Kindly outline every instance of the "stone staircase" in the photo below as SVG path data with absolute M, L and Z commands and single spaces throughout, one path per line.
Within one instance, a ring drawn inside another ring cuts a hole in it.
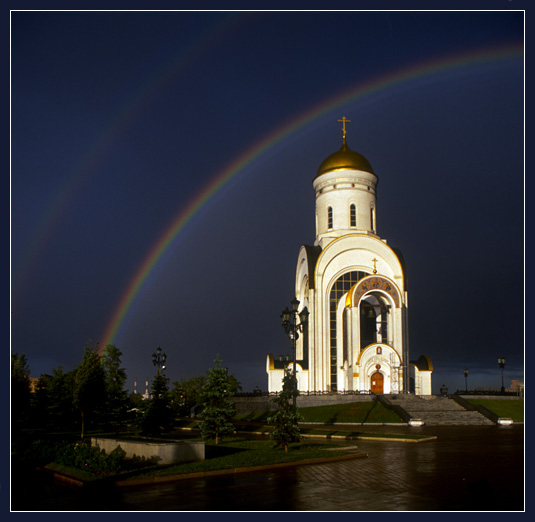
M 400 408 L 406 412 L 408 418 L 413 419 L 420 419 L 425 425 L 430 426 L 449 425 L 453 426 L 460 425 L 493 425 L 495 423 L 478 411 L 470 410 L 466 409 L 451 398 L 439 396 L 417 396 L 408 394 L 406 395 L 393 395 L 383 396 L 383 399 L 392 406 Z

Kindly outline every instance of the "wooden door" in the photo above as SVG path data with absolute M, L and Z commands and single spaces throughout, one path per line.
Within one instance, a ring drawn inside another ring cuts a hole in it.
M 378 372 L 374 372 L 376 373 L 372 374 L 370 384 L 371 384 L 370 389 L 372 393 L 381 394 L 383 393 L 383 385 L 384 379 L 382 373 Z

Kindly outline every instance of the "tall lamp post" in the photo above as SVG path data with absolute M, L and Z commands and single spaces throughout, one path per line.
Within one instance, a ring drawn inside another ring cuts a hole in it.
M 468 392 L 467 385 L 467 380 L 469 372 L 469 369 L 464 369 L 463 371 L 465 379 L 465 390 L 466 394 Z
M 152 354 L 152 359 L 153 363 L 158 369 L 158 375 L 162 374 L 161 373 L 161 370 L 165 370 L 165 365 L 166 359 L 167 357 L 165 353 L 163 353 L 161 347 L 158 347 L 155 353 Z
M 292 374 L 294 383 L 297 391 L 296 364 L 296 343 L 299 336 L 299 332 L 303 332 L 304 325 L 308 322 L 309 313 L 306 306 L 300 313 L 297 312 L 300 302 L 300 301 L 295 298 L 291 302 L 291 310 L 286 307 L 281 314 L 282 325 L 286 334 L 291 341 L 293 352 L 293 370 Z M 296 406 L 296 395 L 294 392 L 293 401 L 293 405 Z M 299 317 L 300 323 L 297 323 L 297 317 Z
M 501 370 L 501 379 L 502 383 L 501 388 L 501 393 L 503 394 L 505 392 L 504 383 L 503 371 L 505 366 L 506 360 L 505 358 L 498 357 L 498 363 Z

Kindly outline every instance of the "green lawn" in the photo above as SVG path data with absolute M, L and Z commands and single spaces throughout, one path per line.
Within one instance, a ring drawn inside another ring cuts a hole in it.
M 299 413 L 303 418 L 303 422 L 334 423 L 404 423 L 394 412 L 384 407 L 381 403 L 374 401 L 365 402 L 354 402 L 339 404 L 322 406 L 298 408 Z M 269 412 L 262 412 L 253 414 L 244 415 L 238 418 L 244 420 L 266 422 L 270 414 Z
M 385 407 L 380 403 L 376 401 L 368 402 L 354 402 L 342 404 L 301 408 L 299 410 L 304 422 L 339 423 L 402 423 L 403 421 L 393 412 Z
M 339 456 L 348 454 L 340 445 L 334 446 L 321 443 L 294 443 L 289 445 L 289 449 L 287 453 L 281 448 L 275 448 L 272 440 L 245 440 L 241 438 L 229 438 L 217 445 L 207 442 L 205 446 L 206 460 L 167 466 L 157 470 L 152 470 L 147 473 L 140 473 L 137 477 L 168 475 L 229 469 L 245 467 L 269 465 L 313 459 Z
M 524 422 L 524 400 L 512 400 L 490 399 L 484 399 L 466 398 L 467 401 L 473 404 L 478 404 L 486 408 L 501 417 L 510 418 L 515 422 Z
M 275 448 L 272 440 L 249 440 L 237 437 L 225 439 L 217 445 L 211 441 L 205 442 L 205 460 L 171 465 L 158 465 L 132 472 L 118 474 L 113 477 L 108 475 L 106 480 L 117 480 L 175 475 L 257 466 L 270 465 L 322 458 L 332 458 L 347 455 L 348 451 L 343 449 L 348 445 L 340 444 L 330 444 L 323 442 L 302 442 L 290 444 L 287 454 L 283 448 Z M 101 477 L 79 469 L 60 465 L 56 463 L 51 463 L 47 467 L 53 470 L 84 481 L 97 480 Z

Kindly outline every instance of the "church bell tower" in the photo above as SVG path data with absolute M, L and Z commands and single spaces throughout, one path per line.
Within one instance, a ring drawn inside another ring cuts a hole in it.
M 351 122 L 344 117 L 340 121 L 343 125 L 343 142 L 340 150 L 328 156 L 321 164 L 313 181 L 316 200 L 316 239 L 314 244 L 323 247 L 331 241 L 344 235 L 360 231 L 377 235 L 376 202 L 376 195 L 378 179 L 370 163 L 365 157 L 349 148 L 346 141 L 346 123 Z
M 405 264 L 400 250 L 390 247 L 377 231 L 377 195 L 378 177 L 369 161 L 362 155 L 348 148 L 346 125 L 351 121 L 344 117 L 338 121 L 342 124 L 342 147 L 322 161 L 312 182 L 315 195 L 316 238 L 313 245 L 302 245 L 298 257 L 295 284 L 295 296 L 299 303 L 299 313 L 306 307 L 309 313 L 303 334 L 296 342 L 296 372 L 299 390 L 310 392 L 406 393 L 430 394 L 432 365 L 428 357 L 422 356 L 417 363 L 409 363 L 408 310 L 408 285 Z M 270 353 L 267 359 L 268 391 L 280 391 L 287 362 L 275 360 Z

